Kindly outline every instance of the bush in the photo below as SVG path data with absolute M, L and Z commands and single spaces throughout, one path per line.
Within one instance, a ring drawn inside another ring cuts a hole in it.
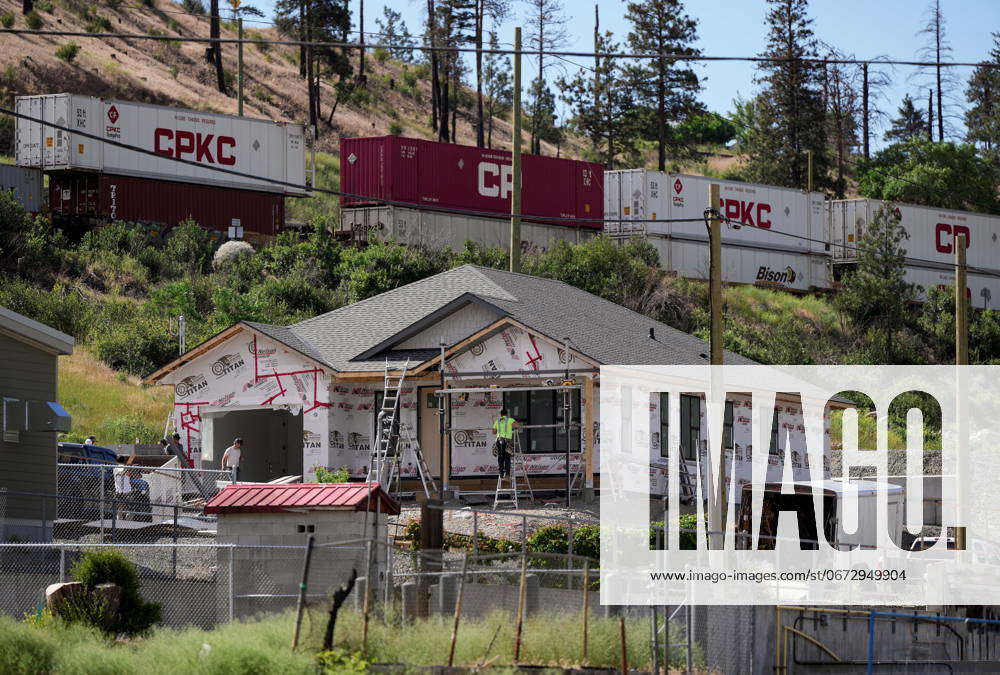
M 72 63 L 74 61 L 80 50 L 80 46 L 73 42 L 72 42 L 61 45 L 56 51 L 54 56 L 68 63 Z
M 71 575 L 74 580 L 83 584 L 88 590 L 92 590 L 98 585 L 104 583 L 113 583 L 121 587 L 122 593 L 117 619 L 109 628 L 109 632 L 131 635 L 141 635 L 147 633 L 153 625 L 161 621 L 161 606 L 155 603 L 146 602 L 140 595 L 138 574 L 135 565 L 122 552 L 115 549 L 99 549 L 85 552 L 72 568 Z
M 33 30 L 39 30 L 45 24 L 37 11 L 33 10 L 26 15 L 25 20 L 27 27 Z
M 7 617 L 0 617 L 0 672 L 7 673 L 29 675 L 53 672 L 58 645 L 56 639 L 47 632 L 24 625 L 19 625 Z
M 51 14 L 54 10 L 54 4 L 49 0 L 41 0 L 34 3 L 34 8 Z
M 192 220 L 186 220 L 171 231 L 167 238 L 166 251 L 171 265 L 180 272 L 195 273 L 207 273 L 214 248 L 210 232 L 202 228 Z
M 166 320 L 155 317 L 135 316 L 135 308 L 132 303 L 122 302 L 106 309 L 95 324 L 100 326 L 100 330 L 94 330 L 90 340 L 98 357 L 113 368 L 141 377 L 148 375 L 175 357 L 177 352 L 176 341 L 168 334 Z
M 252 32 L 249 36 L 250 40 L 254 43 L 255 48 L 262 53 L 267 53 L 270 49 L 271 45 L 265 41 L 264 37 L 259 32 Z
M 5 28 L 12 28 L 15 21 L 15 17 L 13 13 L 9 12 L 4 12 L 6 13 L 0 14 L 0 24 Z
M 404 132 L 404 128 L 402 124 L 394 121 L 395 122 L 390 123 L 388 131 L 390 135 L 399 136 Z
M 63 285 L 56 285 L 49 292 L 23 279 L 0 277 L 0 305 L 56 329 L 80 339 L 86 335 L 93 319 L 93 311 L 91 305 L 83 300 L 79 292 Z
M 321 466 L 317 466 L 313 469 L 316 475 L 316 481 L 319 483 L 344 483 L 349 481 L 350 475 L 348 468 L 344 467 L 335 470 L 331 470 Z
M 374 56 L 376 60 L 380 63 L 385 63 L 389 57 L 389 53 L 386 49 L 382 48 L 376 48 L 374 52 Z
M 188 12 L 200 15 L 204 15 L 206 11 L 202 0 L 181 0 L 182 7 Z
M 228 267 L 236 263 L 243 257 L 253 256 L 254 252 L 254 248 L 247 242 L 235 240 L 231 240 L 222 244 L 216 251 L 212 260 L 212 267 L 214 271 L 219 271 Z
M 412 88 L 416 87 L 417 81 L 417 74 L 414 70 L 407 69 L 402 72 L 402 78 L 405 86 L 412 89 Z
M 95 33 L 102 32 L 110 32 L 112 29 L 112 25 L 109 19 L 105 17 L 95 15 L 91 21 L 87 24 L 86 28 L 87 32 L 91 32 Z

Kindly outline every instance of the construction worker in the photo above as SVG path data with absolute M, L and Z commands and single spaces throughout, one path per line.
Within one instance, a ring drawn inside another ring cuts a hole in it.
M 493 422 L 492 432 L 497 438 L 495 442 L 496 453 L 498 460 L 500 477 L 510 477 L 511 462 L 510 445 L 512 441 L 514 432 L 520 426 L 518 422 L 509 416 L 506 409 L 501 409 L 499 418 Z
M 242 439 L 238 437 L 234 439 L 232 445 L 225 450 L 221 462 L 223 468 L 231 472 L 233 482 L 237 481 L 239 476 L 239 472 L 242 453 Z

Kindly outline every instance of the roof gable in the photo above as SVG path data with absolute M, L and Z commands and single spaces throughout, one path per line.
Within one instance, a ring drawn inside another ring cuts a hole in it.
M 384 492 L 378 483 L 325 483 L 301 484 L 230 484 L 210 499 L 204 508 L 205 514 L 250 513 L 279 513 L 303 509 L 326 510 L 331 509 L 378 512 L 390 515 L 400 514 L 399 504 Z

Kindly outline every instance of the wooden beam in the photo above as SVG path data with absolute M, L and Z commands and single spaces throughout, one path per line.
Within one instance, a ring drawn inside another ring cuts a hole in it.
M 584 487 L 593 487 L 594 471 L 594 450 L 593 437 L 594 421 L 593 417 L 595 409 L 594 400 L 596 394 L 595 377 L 586 377 L 584 381 L 584 404 L 582 429 L 584 442 L 584 460 L 585 464 Z

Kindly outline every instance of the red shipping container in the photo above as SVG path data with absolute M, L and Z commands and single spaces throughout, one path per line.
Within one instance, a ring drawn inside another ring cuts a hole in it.
M 344 192 L 371 198 L 342 197 L 342 206 L 347 207 L 379 205 L 383 199 L 418 205 L 502 215 L 510 213 L 512 183 L 511 152 L 392 136 L 341 139 L 341 188 Z M 532 221 L 601 230 L 604 211 L 604 188 L 603 167 L 599 164 L 567 159 L 525 154 L 522 158 L 522 211 Z
M 244 231 L 275 236 L 284 223 L 284 197 L 279 194 L 107 174 L 68 172 L 49 172 L 49 206 L 52 213 L 93 217 L 114 220 L 157 223 L 173 226 L 190 217 L 203 227 L 225 231 L 232 225 L 242 226 Z

